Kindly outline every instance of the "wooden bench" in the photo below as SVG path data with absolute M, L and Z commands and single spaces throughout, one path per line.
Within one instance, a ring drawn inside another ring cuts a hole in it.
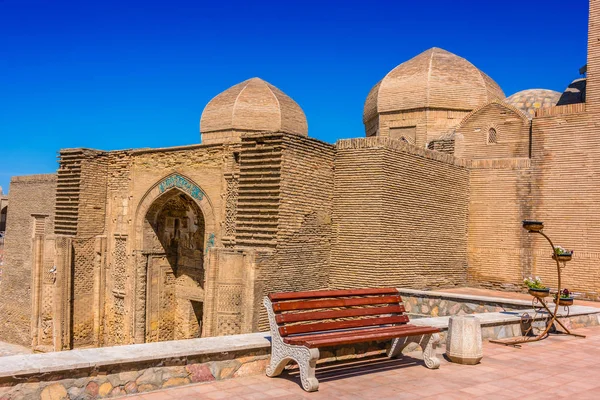
M 378 288 L 376 289 L 329 290 L 282 293 L 274 293 L 264 297 L 264 305 L 268 311 L 272 341 L 272 349 L 271 360 L 266 372 L 271 377 L 281 374 L 287 363 L 293 360 L 298 364 L 303 388 L 307 391 L 317 391 L 319 383 L 315 376 L 316 363 L 319 358 L 319 348 L 373 341 L 393 340 L 391 347 L 387 354 L 390 358 L 398 356 L 409 343 L 418 343 L 423 352 L 426 367 L 433 369 L 439 368 L 440 362 L 435 356 L 435 347 L 439 339 L 439 328 L 410 325 L 401 298 L 396 288 Z

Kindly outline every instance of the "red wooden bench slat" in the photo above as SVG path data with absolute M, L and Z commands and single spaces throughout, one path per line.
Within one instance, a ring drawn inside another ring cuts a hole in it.
M 329 319 L 351 317 L 375 315 L 380 315 L 401 313 L 405 311 L 404 307 L 396 304 L 391 306 L 379 307 L 358 308 L 338 310 L 304 312 L 300 313 L 294 313 L 280 314 L 276 316 L 276 321 L 278 324 L 304 321 L 308 321 Z
M 332 343 L 334 346 L 337 340 L 344 340 L 349 338 L 364 337 L 378 337 L 380 334 L 385 336 L 389 333 L 397 336 L 394 337 L 400 337 L 419 334 L 419 332 L 429 333 L 441 331 L 437 328 L 426 326 L 417 326 L 410 324 L 405 324 L 401 325 L 364 329 L 359 329 L 313 334 L 304 334 L 285 337 L 283 342 L 290 344 L 302 344 L 310 342 L 314 342 L 320 340 L 326 340 Z
M 365 334 L 355 333 L 340 337 L 316 339 L 311 339 L 291 338 L 288 343 L 298 345 L 302 345 L 310 348 L 332 346 L 372 341 L 385 340 L 415 335 L 429 334 L 439 332 L 439 329 L 431 327 L 417 327 L 415 326 L 407 328 L 400 326 L 397 331 L 393 331 Z
M 313 332 L 360 327 L 369 327 L 381 325 L 404 323 L 408 323 L 408 317 L 405 315 L 395 316 L 358 319 L 354 320 L 330 322 L 323 322 L 308 324 L 302 324 L 289 326 L 285 325 L 279 328 L 280 336 L 287 336 L 293 334 Z
M 352 334 L 367 334 L 380 332 L 384 333 L 390 331 L 396 331 L 400 328 L 414 327 L 416 325 L 408 324 L 401 324 L 403 325 L 385 326 L 381 326 L 369 328 L 359 328 L 335 331 L 303 334 L 294 335 L 285 337 L 283 341 L 287 343 L 299 340 L 309 340 L 325 338 L 332 338 L 343 337 Z
M 386 295 L 398 294 L 398 290 L 395 288 L 375 288 L 373 289 L 360 289 L 338 290 L 323 290 L 299 292 L 287 292 L 273 293 L 268 295 L 269 299 L 273 301 L 308 299 L 314 298 L 333 297 L 358 296 L 375 295 Z
M 303 310 L 323 308 L 342 307 L 365 305 L 390 304 L 396 304 L 402 301 L 401 296 L 397 295 L 391 296 L 365 297 L 359 298 L 339 299 L 317 300 L 304 300 L 284 302 L 279 302 L 273 303 L 273 309 L 275 312 L 299 310 Z

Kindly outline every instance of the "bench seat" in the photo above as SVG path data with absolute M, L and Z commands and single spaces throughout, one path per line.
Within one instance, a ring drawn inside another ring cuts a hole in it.
M 315 377 L 316 362 L 319 357 L 319 348 L 367 342 L 393 340 L 387 356 L 394 357 L 400 354 L 402 349 L 412 342 L 419 344 L 423 351 L 426 367 L 434 369 L 439 367 L 439 361 L 435 356 L 435 345 L 439 339 L 439 328 L 409 324 L 409 319 L 405 312 L 401 297 L 395 288 L 343 290 L 273 293 L 263 299 L 268 313 L 272 339 L 272 352 L 270 365 L 267 369 L 267 375 L 272 377 L 280 374 L 288 362 L 292 360 L 298 362 L 303 389 L 310 391 L 318 390 L 318 381 Z
M 284 343 L 294 345 L 305 346 L 309 348 L 316 348 L 358 343 L 364 342 L 388 340 L 400 337 L 416 335 L 422 335 L 431 334 L 439 332 L 439 328 L 408 325 L 398 326 L 382 327 L 370 329 L 360 329 L 349 331 L 330 333 L 322 333 L 311 335 L 303 335 L 283 338 Z

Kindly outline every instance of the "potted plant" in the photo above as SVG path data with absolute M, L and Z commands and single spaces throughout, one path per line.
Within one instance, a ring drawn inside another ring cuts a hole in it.
M 554 250 L 553 259 L 557 260 L 560 262 L 566 262 L 571 260 L 572 259 L 573 251 L 569 251 L 560 246 L 556 246 Z
M 548 296 L 550 289 L 543 285 L 540 278 L 536 276 L 535 278 L 530 277 L 523 280 L 525 284 L 528 288 L 528 292 L 533 296 L 538 298 L 542 298 Z
M 571 294 L 569 290 L 565 288 L 565 289 L 556 294 L 555 299 L 554 297 L 553 301 L 555 304 L 558 300 L 559 305 L 564 306 L 569 306 L 573 305 L 574 299 Z

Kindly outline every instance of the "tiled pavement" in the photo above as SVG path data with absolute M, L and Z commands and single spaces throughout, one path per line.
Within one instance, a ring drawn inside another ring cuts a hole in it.
M 469 366 L 454 364 L 443 360 L 439 370 L 427 370 L 419 359 L 407 357 L 401 360 L 374 359 L 360 362 L 320 366 L 317 371 L 317 378 L 321 381 L 319 392 L 307 393 L 302 390 L 297 375 L 293 373 L 276 378 L 257 376 L 233 379 L 211 383 L 197 384 L 126 397 L 124 399 L 156 400 L 161 399 L 268 399 L 272 398 L 299 399 L 470 399 L 476 398 L 495 399 L 547 399 L 554 398 L 589 399 L 600 399 L 600 327 L 577 329 L 577 333 L 588 335 L 586 339 L 556 334 L 540 342 L 525 344 L 520 349 L 484 342 L 484 358 L 479 365 Z

